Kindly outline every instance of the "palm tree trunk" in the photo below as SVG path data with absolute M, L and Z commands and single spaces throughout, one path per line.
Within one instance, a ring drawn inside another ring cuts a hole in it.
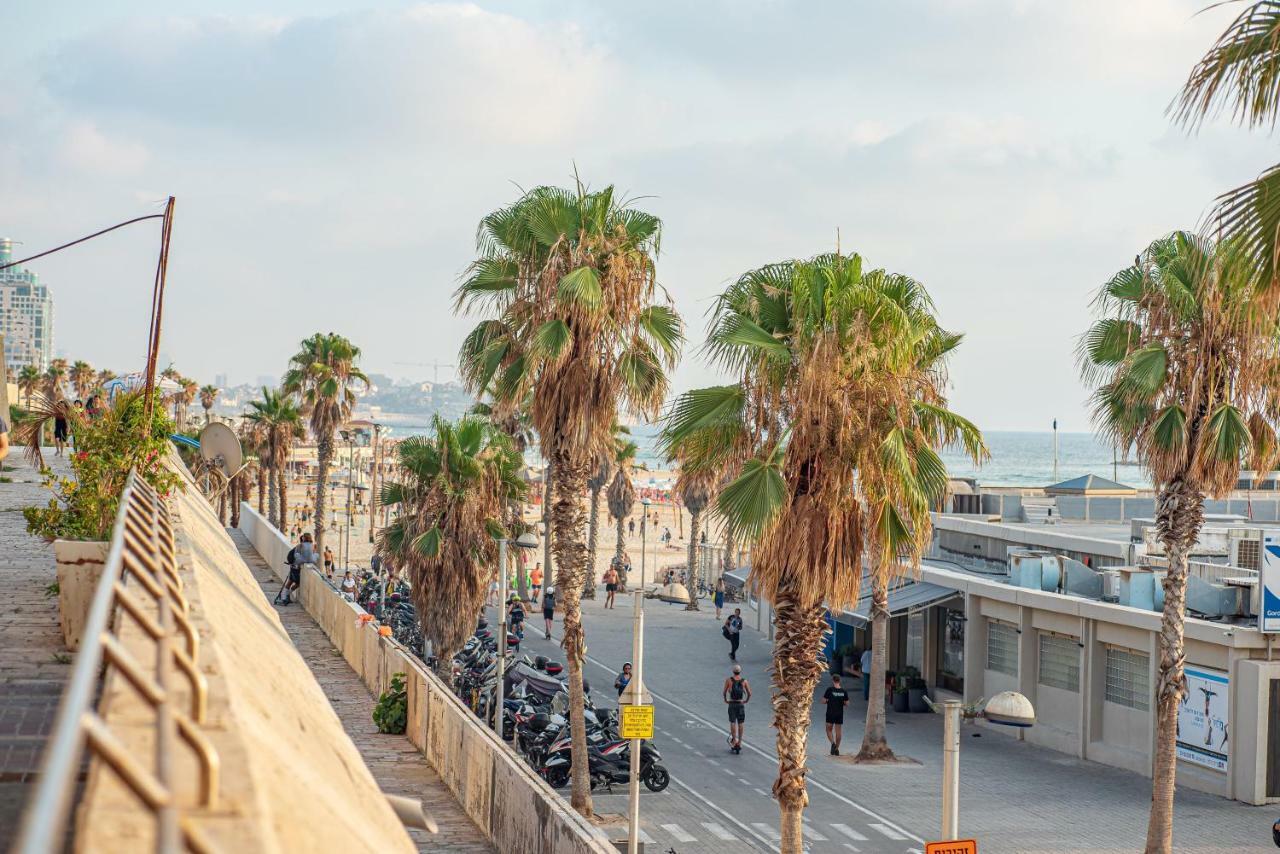
M 266 517 L 266 506 L 265 501 L 267 489 L 267 473 L 265 467 L 259 462 L 256 467 L 257 483 L 257 510 L 260 515 Z
M 695 512 L 691 511 L 691 523 L 689 533 L 689 540 L 687 562 L 687 571 L 686 578 L 688 582 L 687 588 L 689 593 L 689 600 L 685 610 L 690 611 L 700 611 L 697 598 L 697 578 L 696 573 L 698 540 L 701 511 Z
M 887 604 L 888 586 L 887 580 L 878 571 L 873 581 L 871 614 L 872 648 L 872 662 L 869 695 L 862 746 L 854 761 L 872 761 L 891 760 L 895 758 L 887 742 L 885 689 L 887 661 L 887 636 L 890 615 Z
M 234 478 L 231 485 L 232 500 L 231 513 L 231 527 L 239 529 L 241 513 L 241 503 L 245 497 L 245 476 L 243 472 L 239 472 Z
M 580 611 L 580 595 L 587 564 L 586 546 L 583 540 L 585 516 L 580 498 L 587 480 L 589 465 L 572 460 L 568 454 L 563 453 L 555 456 L 554 506 L 551 517 L 556 561 L 556 584 L 564 597 L 562 646 L 566 655 L 569 689 L 569 706 L 572 750 L 571 783 L 571 806 L 585 817 L 590 818 L 593 812 L 589 780 L 587 746 L 585 728 L 582 668 L 585 652 L 585 640 Z
M 329 469 L 334 451 L 333 435 L 320 435 L 317 442 L 318 470 L 318 482 L 316 488 L 314 537 L 315 541 L 315 547 L 318 553 L 323 553 L 325 531 L 326 527 L 325 516 Z
M 544 470 L 543 520 L 544 538 L 544 557 L 543 566 L 545 579 L 553 578 L 553 539 L 551 517 L 551 509 L 553 482 L 552 463 L 548 460 Z M 523 599 L 527 598 L 526 580 L 522 572 L 517 578 L 517 585 Z
M 806 741 L 810 723 L 812 699 L 823 669 L 816 653 L 828 628 L 824 618 L 825 610 L 821 600 L 802 601 L 797 598 L 794 581 L 787 579 L 779 586 L 777 594 L 775 640 L 773 662 L 773 690 L 774 722 L 779 769 L 772 791 L 781 808 L 781 854 L 803 854 L 802 815 L 808 801 L 805 784 L 806 766 Z
M 287 532 L 287 514 L 288 508 L 287 475 L 285 467 L 281 466 L 277 471 L 278 487 L 278 491 L 280 499 L 279 508 L 279 522 L 278 529 L 282 532 Z
M 1156 690 L 1156 743 L 1152 785 L 1152 799 L 1145 850 L 1147 854 L 1168 854 L 1173 850 L 1172 841 L 1176 764 L 1177 715 L 1181 699 L 1186 689 L 1184 670 L 1184 626 L 1189 547 L 1195 542 L 1203 520 L 1203 500 L 1201 492 L 1183 478 L 1175 478 L 1159 495 L 1157 501 L 1156 524 L 1168 558 L 1168 569 L 1163 580 L 1164 598 L 1160 633 L 1158 639 L 1160 659 Z
M 228 492 L 230 488 L 229 481 L 220 492 L 218 499 L 218 510 L 219 524 L 225 528 L 227 521 L 228 499 Z
M 626 573 L 624 569 L 625 539 L 625 516 L 619 516 L 616 525 L 616 543 L 615 562 L 618 579 L 616 593 L 626 593 Z
M 582 590 L 582 598 L 592 600 L 596 599 L 596 563 L 600 496 L 601 490 L 594 488 L 591 492 L 588 525 L 587 552 L 587 567 Z
M 277 488 L 277 482 L 273 475 L 268 474 L 266 475 L 268 491 L 268 511 L 267 520 L 269 524 L 275 525 L 278 518 L 277 507 L 278 503 Z

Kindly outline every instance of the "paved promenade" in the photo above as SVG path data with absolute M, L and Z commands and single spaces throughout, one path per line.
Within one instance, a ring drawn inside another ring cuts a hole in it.
M 426 852 L 456 852 L 460 854 L 488 854 L 495 850 L 457 804 L 452 795 L 422 755 L 405 737 L 378 733 L 371 717 L 375 701 L 358 676 L 332 646 L 325 634 L 300 605 L 277 607 L 287 632 L 312 671 L 382 789 L 388 793 L 420 798 L 440 827 L 436 836 L 417 830 L 410 831 L 420 850 Z M 228 530 L 267 598 L 273 600 L 281 585 L 244 536 L 238 530 Z
M 71 670 L 60 630 L 56 595 L 48 596 L 46 590 L 56 579 L 52 546 L 27 534 L 21 511 L 24 507 L 47 504 L 50 493 L 41 486 L 41 478 L 15 448 L 4 462 L 0 476 L 9 480 L 0 483 L 0 584 L 5 592 L 0 602 L 0 850 L 8 850 L 15 837 L 18 821 L 39 767 L 40 755 L 55 718 L 58 701 Z M 58 474 L 67 474 L 66 460 L 49 456 L 47 461 Z
M 672 847 L 680 854 L 720 854 L 724 851 L 777 851 L 779 812 L 769 792 L 776 772 L 769 700 L 770 642 L 754 629 L 755 613 L 744 610 L 748 627 L 738 657 L 755 693 L 747 711 L 745 748 L 739 756 L 728 753 L 725 707 L 719 693 L 731 664 L 712 609 L 691 613 L 650 599 L 646 604 L 645 684 L 655 696 L 657 735 L 655 743 L 672 775 L 672 786 L 662 794 L 642 794 L 642 827 L 660 852 Z M 1142 850 L 1150 798 L 1150 781 L 1146 777 L 1033 746 L 990 728 L 964 727 L 962 740 L 961 833 L 977 838 L 982 852 L 1126 852 Z M 864 768 L 828 754 L 820 705 L 816 705 L 809 737 L 810 803 L 806 816 L 810 852 L 920 852 L 924 841 L 936 839 L 940 824 L 941 720 L 938 715 L 889 713 L 888 739 L 897 752 L 920 761 L 919 765 Z M 1178 789 L 1174 843 L 1178 852 L 1274 852 L 1269 830 L 1280 809 L 1249 806 L 1187 789 Z M 602 610 L 602 598 L 584 605 L 590 659 L 585 671 L 598 706 L 613 706 L 613 675 L 631 655 L 631 602 L 628 596 L 612 611 Z M 556 642 L 543 640 L 540 610 L 532 609 L 522 652 L 564 660 Z M 866 708 L 859 689 L 847 712 L 844 753 L 857 753 Z M 597 796 L 599 812 L 624 812 L 625 794 Z

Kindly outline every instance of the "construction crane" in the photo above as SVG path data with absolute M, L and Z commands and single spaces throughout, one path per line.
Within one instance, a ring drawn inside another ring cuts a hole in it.
M 448 368 L 455 368 L 456 364 L 446 364 L 437 362 L 429 363 L 403 362 L 396 362 L 395 364 L 400 365 L 422 367 L 432 367 L 434 372 L 433 374 L 434 378 L 433 382 L 439 385 L 439 369 L 443 367 Z

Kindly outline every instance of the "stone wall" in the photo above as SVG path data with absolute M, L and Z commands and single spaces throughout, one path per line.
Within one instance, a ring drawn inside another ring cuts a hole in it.
M 407 737 L 420 749 L 468 814 L 499 850 L 532 854 L 604 854 L 615 850 L 602 832 L 573 811 L 563 799 L 541 779 L 412 654 L 391 638 L 379 636 L 375 625 L 358 621 L 364 610 L 345 600 L 314 570 L 302 575 L 301 602 L 372 692 L 380 695 L 396 672 L 405 674 L 409 701 Z M 266 562 L 283 580 L 289 541 L 244 502 L 240 527 Z

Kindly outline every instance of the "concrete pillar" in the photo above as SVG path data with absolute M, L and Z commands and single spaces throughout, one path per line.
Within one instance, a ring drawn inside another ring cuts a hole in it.
M 986 643 L 987 621 L 980 613 L 980 598 L 967 592 L 965 598 L 965 612 L 966 618 L 964 648 L 964 699 L 966 703 L 972 703 L 984 696 L 984 675 L 986 655 Z

